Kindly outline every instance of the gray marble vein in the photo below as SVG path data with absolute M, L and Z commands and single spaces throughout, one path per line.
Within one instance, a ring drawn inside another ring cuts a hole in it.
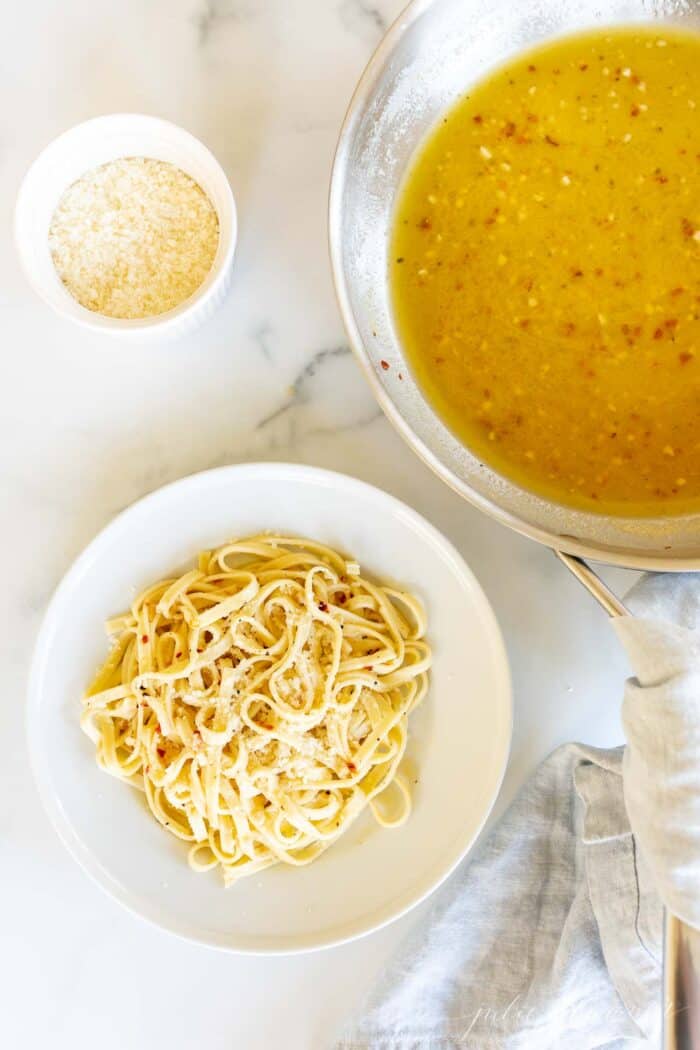
M 201 8 L 195 15 L 193 20 L 198 32 L 198 41 L 201 46 L 206 45 L 212 35 L 222 23 L 247 20 L 256 14 L 255 4 L 243 0 L 203 0 Z
M 336 358 L 348 356 L 351 352 L 349 347 L 343 345 L 322 349 L 316 352 L 300 371 L 292 383 L 289 390 L 289 399 L 283 404 L 259 421 L 256 429 L 260 430 L 274 422 L 294 407 L 304 403 L 308 400 L 308 388 L 309 384 L 324 365 Z
M 387 21 L 378 4 L 369 0 L 342 0 L 339 7 L 339 17 L 346 28 L 366 42 L 377 43 L 387 28 Z
M 274 361 L 274 354 L 272 346 L 274 339 L 274 331 L 272 325 L 267 321 L 263 321 L 252 333 L 252 337 L 253 341 L 260 351 L 265 360 L 271 363 Z

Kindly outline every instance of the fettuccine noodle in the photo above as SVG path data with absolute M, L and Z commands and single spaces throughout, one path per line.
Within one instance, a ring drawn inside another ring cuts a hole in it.
M 334 842 L 368 805 L 381 826 L 402 824 L 410 813 L 410 791 L 397 769 L 406 748 L 408 716 L 425 694 L 432 653 L 424 640 L 426 625 L 423 607 L 411 594 L 371 583 L 360 575 L 360 567 L 329 548 L 305 539 L 259 534 L 200 554 L 197 568 L 147 588 L 134 601 L 130 611 L 106 623 L 115 645 L 83 701 L 82 727 L 96 746 L 97 763 L 107 772 L 141 789 L 155 818 L 174 835 L 190 843 L 189 863 L 197 872 L 220 866 L 226 885 L 276 863 L 307 865 Z M 378 798 L 391 785 L 391 797 Z

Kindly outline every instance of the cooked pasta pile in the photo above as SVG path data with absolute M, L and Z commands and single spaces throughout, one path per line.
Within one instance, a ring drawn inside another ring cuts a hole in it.
M 360 567 L 329 548 L 308 540 L 261 534 L 200 553 L 196 569 L 143 590 L 128 612 L 105 625 L 116 644 L 83 701 L 82 727 L 95 744 L 99 766 L 143 791 L 153 815 L 172 834 L 190 843 L 189 864 L 199 872 L 220 866 L 226 885 L 276 863 L 307 865 L 335 841 L 368 804 L 383 826 L 402 824 L 410 812 L 410 793 L 397 768 L 406 748 L 408 715 L 425 695 L 432 653 L 424 640 L 426 621 L 421 604 L 411 594 L 371 583 L 360 575 Z M 378 797 L 390 784 L 396 789 L 390 805 Z

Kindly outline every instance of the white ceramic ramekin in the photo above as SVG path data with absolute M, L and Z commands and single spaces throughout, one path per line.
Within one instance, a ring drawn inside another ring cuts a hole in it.
M 149 341 L 176 338 L 191 332 L 210 316 L 223 300 L 230 287 L 237 230 L 236 208 L 230 185 L 222 168 L 209 150 L 191 134 L 172 123 L 151 116 L 135 114 L 115 114 L 91 119 L 65 132 L 46 147 L 28 171 L 19 190 L 15 213 L 15 237 L 21 263 L 34 290 L 61 315 L 93 330 L 132 339 Z M 153 317 L 133 320 L 108 317 L 87 309 L 78 303 L 65 288 L 55 269 L 48 246 L 48 231 L 54 210 L 64 190 L 87 171 L 109 161 L 128 156 L 143 156 L 170 162 L 189 174 L 207 194 L 217 212 L 220 232 L 218 249 L 208 276 L 194 294 L 174 309 Z

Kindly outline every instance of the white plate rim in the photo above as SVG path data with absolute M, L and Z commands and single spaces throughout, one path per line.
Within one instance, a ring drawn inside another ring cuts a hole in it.
M 293 956 L 336 947 L 370 935 L 398 920 L 420 905 L 445 882 L 477 842 L 499 795 L 509 760 L 513 734 L 513 697 L 509 661 L 500 626 L 490 603 L 472 570 L 451 542 L 430 522 L 406 503 L 380 488 L 347 474 L 304 464 L 263 461 L 225 465 L 190 474 L 161 486 L 126 506 L 103 527 L 70 565 L 49 600 L 33 648 L 28 681 L 25 729 L 30 767 L 42 806 L 55 832 L 73 859 L 102 891 L 138 918 L 185 941 L 227 953 L 254 956 Z M 495 780 L 491 797 L 479 824 L 468 838 L 464 840 L 446 867 L 409 902 L 393 911 L 387 905 L 387 915 L 343 936 L 323 938 L 294 947 L 240 947 L 204 936 L 184 924 L 178 925 L 136 906 L 128 890 L 120 885 L 92 854 L 79 837 L 52 791 L 38 756 L 35 740 L 34 723 L 39 711 L 42 680 L 49 643 L 59 628 L 57 612 L 64 596 L 99 555 L 102 547 L 135 511 L 164 500 L 176 489 L 206 484 L 214 477 L 254 477 L 263 480 L 267 474 L 270 479 L 283 477 L 287 481 L 311 481 L 331 487 L 338 486 L 379 497 L 440 548 L 477 598 L 481 615 L 497 660 L 506 726 L 499 774 Z

